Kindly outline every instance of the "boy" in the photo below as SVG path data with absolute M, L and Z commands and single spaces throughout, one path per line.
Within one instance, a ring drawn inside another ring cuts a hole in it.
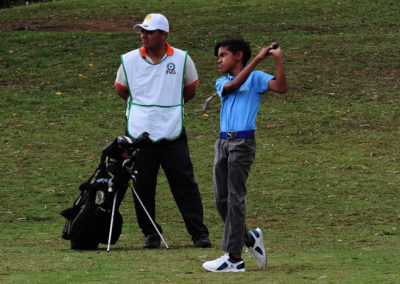
M 227 253 L 215 260 L 202 263 L 205 269 L 214 272 L 245 272 L 245 266 L 241 256 L 243 246 L 245 243 L 249 252 L 257 261 L 258 265 L 262 268 L 266 266 L 266 257 L 262 233 L 259 228 L 248 232 L 245 223 L 245 206 L 246 182 L 250 168 L 255 158 L 256 146 L 254 135 L 256 129 L 255 122 L 261 99 L 263 93 L 270 90 L 280 93 L 286 92 L 286 81 L 280 48 L 273 49 L 274 44 L 262 49 L 254 59 L 246 66 L 251 56 L 250 45 L 242 39 L 233 39 L 217 43 L 215 47 L 215 54 L 218 58 L 219 71 L 229 76 L 219 78 L 216 82 L 216 88 L 222 102 L 220 118 L 220 137 L 215 144 L 215 154 L 213 176 L 214 191 L 216 208 L 224 222 L 224 232 L 222 240 L 222 250 Z M 270 53 L 273 57 L 276 65 L 276 77 L 260 71 L 253 71 L 259 62 L 266 58 Z

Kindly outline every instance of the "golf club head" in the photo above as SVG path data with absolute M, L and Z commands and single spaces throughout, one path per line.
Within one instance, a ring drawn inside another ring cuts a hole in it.
M 135 145 L 136 148 L 139 148 L 151 143 L 150 134 L 147 132 L 143 132 L 136 138 Z
M 215 92 L 214 94 L 206 99 L 202 106 L 203 112 L 203 113 L 207 111 L 206 110 L 210 101 L 219 93 Z
M 117 139 L 117 144 L 122 147 L 126 148 L 130 147 L 133 143 L 132 139 L 130 137 L 126 136 L 118 136 Z

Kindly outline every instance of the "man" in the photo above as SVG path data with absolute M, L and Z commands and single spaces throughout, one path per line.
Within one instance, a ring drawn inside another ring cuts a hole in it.
M 161 165 L 167 177 L 171 191 L 180 211 L 195 247 L 211 247 L 208 229 L 203 223 L 203 207 L 197 184 L 194 179 L 193 167 L 190 159 L 186 133 L 183 124 L 183 105 L 195 96 L 196 86 L 199 82 L 197 72 L 193 62 L 186 52 L 172 47 L 166 41 L 169 31 L 169 23 L 165 16 L 158 14 L 148 14 L 142 23 L 134 26 L 134 30 L 140 30 L 143 47 L 129 52 L 121 56 L 122 63 L 118 71 L 115 83 L 118 95 L 127 101 L 127 134 L 134 138 L 145 132 L 149 132 L 152 143 L 142 148 L 138 154 L 135 164 L 138 173 L 136 177 L 136 190 L 151 217 L 155 220 L 155 201 L 157 176 Z M 146 239 L 144 248 L 160 248 L 160 238 L 138 201 L 135 198 L 135 206 L 138 223 Z M 156 223 L 157 228 L 162 232 L 161 226 Z

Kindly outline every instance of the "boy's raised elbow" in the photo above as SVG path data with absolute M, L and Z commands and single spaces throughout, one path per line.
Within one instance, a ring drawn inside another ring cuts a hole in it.
M 286 93 L 287 90 L 287 86 L 285 85 L 281 85 L 283 86 L 274 86 L 274 88 L 271 88 L 271 90 L 277 93 L 282 94 Z
M 283 94 L 286 93 L 287 89 L 287 87 L 285 86 L 280 88 L 279 88 L 278 92 L 279 94 Z
M 282 94 L 286 92 L 287 90 L 286 80 L 270 80 L 269 83 L 269 89 L 277 93 Z

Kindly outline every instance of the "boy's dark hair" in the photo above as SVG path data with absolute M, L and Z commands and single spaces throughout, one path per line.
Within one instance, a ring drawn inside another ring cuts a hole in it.
M 220 47 L 225 47 L 234 54 L 235 54 L 239 51 L 243 51 L 243 55 L 242 60 L 243 66 L 247 66 L 246 65 L 251 56 L 251 52 L 249 43 L 240 38 L 238 39 L 229 39 L 218 42 L 215 46 L 215 51 L 214 49 L 215 56 L 218 56 L 218 51 Z

